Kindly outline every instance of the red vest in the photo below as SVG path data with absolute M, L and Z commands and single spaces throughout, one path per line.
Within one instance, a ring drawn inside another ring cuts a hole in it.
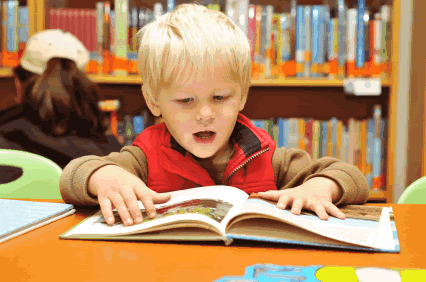
M 149 127 L 145 130 L 137 137 L 132 145 L 140 147 L 146 156 L 148 165 L 148 181 L 147 186 L 154 191 L 161 193 L 197 187 L 216 185 L 205 169 L 201 167 L 194 157 L 181 146 L 177 142 L 168 131 L 164 123 Z M 271 190 L 276 190 L 275 178 L 271 161 L 276 145 L 270 135 L 263 130 L 254 126 L 246 116 L 239 114 L 236 125 L 231 137 L 236 139 L 234 155 L 226 167 L 221 184 L 238 188 L 248 193 L 261 192 Z

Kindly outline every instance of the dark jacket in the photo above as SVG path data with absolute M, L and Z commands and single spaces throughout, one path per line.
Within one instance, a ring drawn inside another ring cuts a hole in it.
M 105 156 L 112 152 L 118 152 L 122 147 L 114 136 L 90 136 L 90 134 L 83 136 L 70 135 L 59 137 L 54 137 L 41 128 L 43 123 L 39 117 L 37 111 L 33 110 L 30 105 L 19 105 L 11 107 L 0 112 L 0 149 L 12 149 L 30 152 L 43 156 L 53 161 L 63 168 L 73 159 L 87 155 Z

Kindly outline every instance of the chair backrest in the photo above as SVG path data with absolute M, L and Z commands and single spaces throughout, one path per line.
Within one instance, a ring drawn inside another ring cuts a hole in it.
M 0 149 L 0 165 L 12 166 L 21 168 L 23 172 L 22 176 L 11 182 L 0 185 L 0 198 L 12 198 L 21 199 L 25 198 L 32 199 L 62 199 L 59 190 L 59 181 L 62 171 L 60 167 L 52 161 L 42 156 L 35 154 L 23 151 L 4 149 Z
M 426 177 L 422 177 L 413 182 L 413 183 L 406 188 L 398 200 L 399 205 L 400 204 L 426 204 Z

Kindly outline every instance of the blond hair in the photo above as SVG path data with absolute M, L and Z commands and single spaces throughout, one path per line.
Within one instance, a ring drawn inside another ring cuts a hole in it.
M 230 72 L 231 77 L 240 84 L 242 94 L 247 95 L 251 81 L 251 65 L 250 46 L 247 38 L 240 28 L 233 23 L 231 19 L 221 12 L 208 9 L 196 3 L 178 5 L 174 11 L 165 14 L 141 29 L 138 34 L 140 41 L 138 60 L 139 72 L 143 81 L 145 94 L 155 102 L 160 89 L 170 87 L 178 81 L 184 83 L 183 79 L 195 78 L 203 80 L 208 72 L 213 73 L 215 67 L 219 64 L 226 67 Z

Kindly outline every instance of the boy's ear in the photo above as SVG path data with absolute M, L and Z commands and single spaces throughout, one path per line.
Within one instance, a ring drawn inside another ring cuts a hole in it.
M 248 93 L 242 93 L 242 94 L 239 106 L 239 111 L 242 111 L 244 108 L 246 101 L 247 101 Z
M 147 93 L 147 91 L 145 85 L 142 85 L 142 92 L 147 105 L 153 115 L 157 117 L 161 116 L 161 112 L 159 108 L 156 104 L 155 101 L 152 100 Z

